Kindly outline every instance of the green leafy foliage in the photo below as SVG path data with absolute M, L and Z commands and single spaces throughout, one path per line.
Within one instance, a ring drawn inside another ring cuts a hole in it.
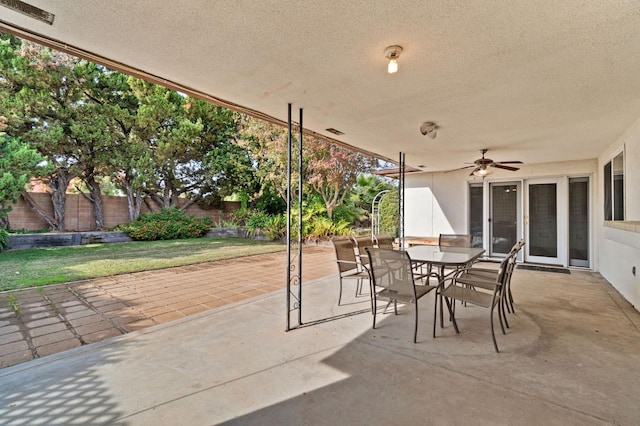
M 9 242 L 9 234 L 6 229 L 4 229 L 0 228 L 0 252 L 8 248 Z
M 399 218 L 398 205 L 398 191 L 394 190 L 385 195 L 380 204 L 380 232 L 389 234 L 393 236 L 397 236 L 398 222 Z
M 45 159 L 28 145 L 16 138 L 13 138 L 0 133 L 0 217 L 4 217 L 11 209 L 10 204 L 15 203 L 25 188 L 30 179 L 38 174 L 43 167 L 38 165 Z M 3 127 L 3 122 L 0 117 L 0 132 Z
M 270 217 L 267 213 L 257 212 L 251 216 L 247 219 L 246 226 L 250 234 L 255 236 L 259 230 L 264 230 L 269 222 Z
M 265 236 L 272 240 L 278 240 L 286 237 L 286 217 L 283 215 L 276 215 L 274 216 L 270 216 L 265 225 L 263 231 Z
M 141 215 L 135 220 L 127 224 L 118 226 L 116 229 L 126 232 L 133 240 L 142 241 L 165 240 L 195 238 L 204 236 L 212 227 L 212 223 L 209 217 L 198 218 L 187 214 L 182 210 L 175 208 L 162 209 L 159 213 L 152 213 Z
M 302 216 L 302 237 L 306 240 L 315 241 L 329 238 L 336 235 L 348 235 L 352 233 L 350 225 L 350 222 L 333 218 L 329 218 L 326 213 L 326 207 L 323 201 L 320 197 L 311 197 L 307 202 L 303 203 Z M 297 223 L 297 216 L 295 213 L 292 218 L 293 223 Z M 293 234 L 293 238 L 297 238 L 297 232 L 294 228 Z

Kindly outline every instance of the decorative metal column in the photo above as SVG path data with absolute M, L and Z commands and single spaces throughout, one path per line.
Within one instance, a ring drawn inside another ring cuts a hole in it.
M 292 254 L 292 232 L 293 226 L 291 218 L 294 190 L 292 183 L 293 141 L 292 116 L 292 105 L 288 103 L 288 130 L 287 149 L 288 153 L 287 174 L 287 259 L 286 282 L 286 302 L 287 306 L 286 321 L 286 331 L 292 330 L 291 317 L 292 312 L 297 311 L 298 322 L 297 326 L 302 326 L 302 213 L 302 207 L 303 175 L 302 171 L 303 159 L 302 151 L 303 147 L 303 110 L 300 108 L 299 129 L 298 154 L 298 183 L 297 187 L 298 195 L 297 251 Z
M 399 246 L 402 251 L 405 247 L 404 207 L 405 205 L 404 201 L 405 199 L 405 153 L 400 152 L 399 157 L 399 184 L 398 188 L 399 194 L 398 198 L 399 200 L 398 225 L 398 230 Z

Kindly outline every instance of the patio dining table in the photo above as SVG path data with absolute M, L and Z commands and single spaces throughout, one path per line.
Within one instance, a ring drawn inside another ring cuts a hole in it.
M 466 265 L 480 257 L 486 251 L 481 248 L 476 248 L 445 246 L 417 245 L 406 249 L 412 261 L 418 263 L 428 264 L 433 268 L 437 268 L 440 279 L 444 278 L 444 269 L 447 268 L 457 269 Z
M 445 276 L 445 268 L 453 269 L 452 273 L 464 267 L 480 257 L 486 251 L 481 248 L 455 247 L 453 246 L 439 246 L 419 245 L 410 247 L 406 249 L 411 259 L 411 261 L 419 265 L 428 265 L 430 271 L 437 269 L 438 286 L 443 286 L 447 276 Z M 442 289 L 438 288 L 436 297 L 439 297 L 441 307 L 443 306 L 442 296 L 439 295 Z M 443 325 L 443 310 L 440 308 L 440 318 L 441 328 Z

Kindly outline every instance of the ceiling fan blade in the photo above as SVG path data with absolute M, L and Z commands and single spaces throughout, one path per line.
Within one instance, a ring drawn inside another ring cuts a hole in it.
M 523 162 L 521 161 L 501 161 L 499 162 L 494 163 L 496 164 L 523 164 Z
M 474 176 L 474 174 L 478 171 L 482 169 L 480 167 L 476 167 L 470 174 L 469 176 Z
M 470 166 L 466 166 L 459 168 L 448 170 L 447 169 L 444 173 L 454 172 L 457 171 L 470 168 L 473 167 L 475 167 L 475 165 L 468 165 Z
M 507 170 L 511 171 L 515 171 L 519 170 L 519 168 L 508 166 L 503 165 L 499 163 L 494 163 L 493 167 Z

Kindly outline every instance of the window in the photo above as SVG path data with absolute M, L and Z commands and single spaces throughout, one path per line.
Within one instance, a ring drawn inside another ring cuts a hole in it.
M 617 220 L 625 220 L 624 209 L 624 152 L 622 152 L 605 164 L 603 173 L 604 179 L 604 218 L 606 221 Z

